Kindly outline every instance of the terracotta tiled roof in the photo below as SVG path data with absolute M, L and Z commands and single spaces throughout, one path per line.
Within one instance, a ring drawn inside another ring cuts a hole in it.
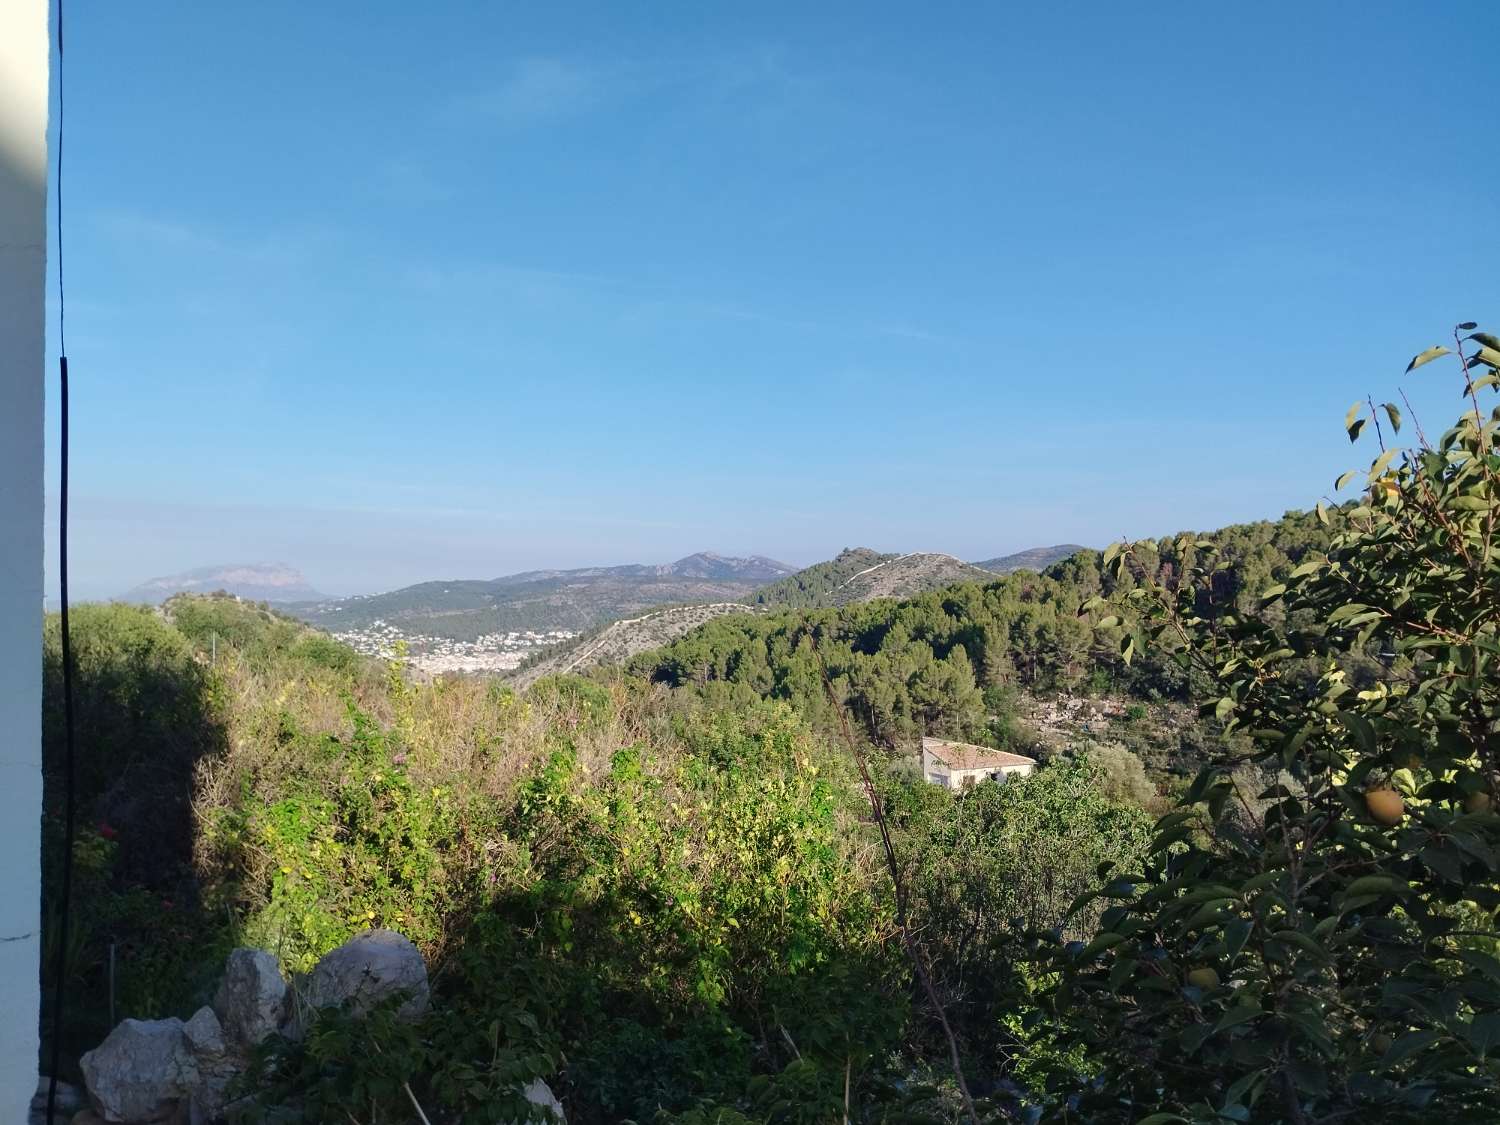
M 996 769 L 1036 764 L 1035 760 L 1025 756 L 981 746 L 928 737 L 922 739 L 922 748 L 953 770 Z

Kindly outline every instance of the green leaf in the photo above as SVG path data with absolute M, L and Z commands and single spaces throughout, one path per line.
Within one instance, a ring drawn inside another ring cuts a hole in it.
M 1347 429 L 1348 436 L 1351 443 L 1356 442 L 1360 436 L 1364 428 L 1368 422 L 1367 418 L 1359 418 L 1352 423 Z
M 1392 1067 L 1414 1054 L 1432 1045 L 1442 1036 L 1440 1031 L 1433 1029 L 1406 1032 L 1398 1037 L 1384 1054 L 1382 1061 L 1387 1068 Z
M 1500 1043 L 1500 1012 L 1489 1012 L 1477 1016 L 1464 1030 L 1465 1036 L 1481 1055 L 1487 1055 L 1493 1047 Z
M 1340 491 L 1358 475 L 1358 470 L 1349 470 L 1340 476 L 1336 481 L 1334 485 L 1334 491 Z
M 1243 949 L 1254 927 L 1254 922 L 1248 919 L 1238 918 L 1225 927 L 1224 936 L 1227 957 L 1232 961 L 1236 958 Z
M 1188 1125 L 1188 1119 L 1176 1114 L 1160 1112 L 1152 1114 L 1140 1120 L 1136 1125 L 1174 1125 L 1179 1122 L 1183 1125 Z
M 1108 977 L 1110 988 L 1116 992 L 1132 977 L 1139 963 L 1135 958 L 1123 957 L 1117 959 L 1111 969 Z
M 1214 1028 L 1215 1033 L 1246 1023 L 1264 1014 L 1259 1004 L 1251 1002 L 1238 1004 L 1225 1012 L 1220 1018 Z
M 1393 447 L 1383 452 L 1373 463 L 1369 472 L 1369 480 L 1373 482 L 1381 476 L 1392 460 L 1401 451 Z
M 1278 931 L 1272 935 L 1276 940 L 1290 943 L 1319 958 L 1325 960 L 1329 958 L 1329 953 L 1312 938 L 1308 935 L 1297 930 L 1287 929 Z
M 1455 884 L 1462 884 L 1464 880 L 1462 868 L 1462 857 L 1454 852 L 1435 845 L 1429 845 L 1420 852 L 1419 857 L 1423 864 Z
M 1478 362 L 1493 368 L 1500 368 L 1500 350 L 1486 346 L 1481 346 L 1476 353 L 1467 357 L 1467 362 L 1472 363 Z
M 1325 525 L 1329 524 L 1328 508 L 1326 502 L 1319 500 L 1316 505 L 1316 514 L 1319 521 Z
M 1406 369 L 1406 374 L 1427 363 L 1444 355 L 1451 354 L 1451 350 L 1443 346 L 1434 346 L 1416 355 L 1411 361 Z
M 1395 404 L 1387 402 L 1383 404 L 1383 408 L 1387 414 L 1391 425 L 1393 433 L 1399 433 L 1402 422 L 1402 415 L 1400 410 Z
M 1376 748 L 1376 738 L 1373 726 L 1367 718 L 1355 712 L 1340 711 L 1338 716 L 1341 722 L 1358 743 L 1361 749 L 1367 754 L 1374 753 Z
M 1086 945 L 1079 955 L 1081 960 L 1090 960 L 1106 950 L 1127 940 L 1127 936 L 1119 933 L 1107 932 L 1099 935 Z
M 1373 894 L 1378 895 L 1395 893 L 1406 888 L 1406 882 L 1393 876 L 1379 874 L 1363 876 L 1352 881 L 1343 893 L 1348 897 Z

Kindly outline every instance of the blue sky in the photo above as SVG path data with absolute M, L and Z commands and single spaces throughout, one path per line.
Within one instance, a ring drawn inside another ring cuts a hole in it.
M 1500 11 L 1494 4 L 1019 5 L 307 3 L 114 5 L 87 0 L 68 9 L 67 255 L 69 348 L 75 386 L 74 581 L 80 594 L 110 595 L 148 576 L 214 563 L 281 559 L 333 593 L 547 566 L 666 560 L 701 548 L 812 563 L 850 544 L 985 557 L 1027 546 L 1210 527 L 1309 505 L 1355 462 L 1339 426 L 1351 400 L 1406 385 L 1429 428 L 1440 429 L 1459 409 L 1451 372 L 1400 380 L 1405 360 L 1467 317 L 1500 324 L 1492 58 Z

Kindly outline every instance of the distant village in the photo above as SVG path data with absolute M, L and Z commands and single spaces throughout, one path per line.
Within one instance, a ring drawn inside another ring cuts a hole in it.
M 567 630 L 498 632 L 482 635 L 470 642 L 408 633 L 379 618 L 367 627 L 332 633 L 335 638 L 365 655 L 389 659 L 396 655 L 398 645 L 404 642 L 407 648 L 406 659 L 415 667 L 429 674 L 503 672 L 516 670 L 527 657 L 540 650 L 573 640 L 579 633 Z

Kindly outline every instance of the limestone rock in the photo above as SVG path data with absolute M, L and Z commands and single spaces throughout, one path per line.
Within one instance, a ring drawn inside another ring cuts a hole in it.
M 241 1059 L 227 1040 L 217 1017 L 210 1007 L 202 1007 L 183 1026 L 184 1040 L 193 1061 L 196 1078 L 189 1097 L 189 1118 L 192 1125 L 214 1120 L 221 1116 L 227 1100 L 228 1089 L 241 1070 Z
M 183 1026 L 183 1035 L 189 1050 L 196 1058 L 206 1061 L 216 1061 L 229 1055 L 229 1048 L 224 1036 L 221 1024 L 212 1008 L 206 1006 L 199 1009 Z
M 275 957 L 264 950 L 241 948 L 233 951 L 226 961 L 225 975 L 215 995 L 213 1008 L 231 1046 L 248 1050 L 282 1027 L 288 1012 L 288 990 Z
M 89 1098 L 94 1110 L 108 1122 L 151 1123 L 174 1116 L 197 1083 L 198 1074 L 180 1019 L 147 1021 L 128 1019 L 121 1022 L 98 1048 L 83 1055 L 80 1061 Z
M 394 930 L 376 929 L 358 935 L 320 959 L 307 978 L 304 997 L 312 1009 L 349 1004 L 352 1011 L 363 1013 L 382 1000 L 396 993 L 408 994 L 398 1011 L 403 1018 L 416 1018 L 426 1010 L 429 1000 L 429 989 L 426 968 L 420 953 L 411 941 Z

